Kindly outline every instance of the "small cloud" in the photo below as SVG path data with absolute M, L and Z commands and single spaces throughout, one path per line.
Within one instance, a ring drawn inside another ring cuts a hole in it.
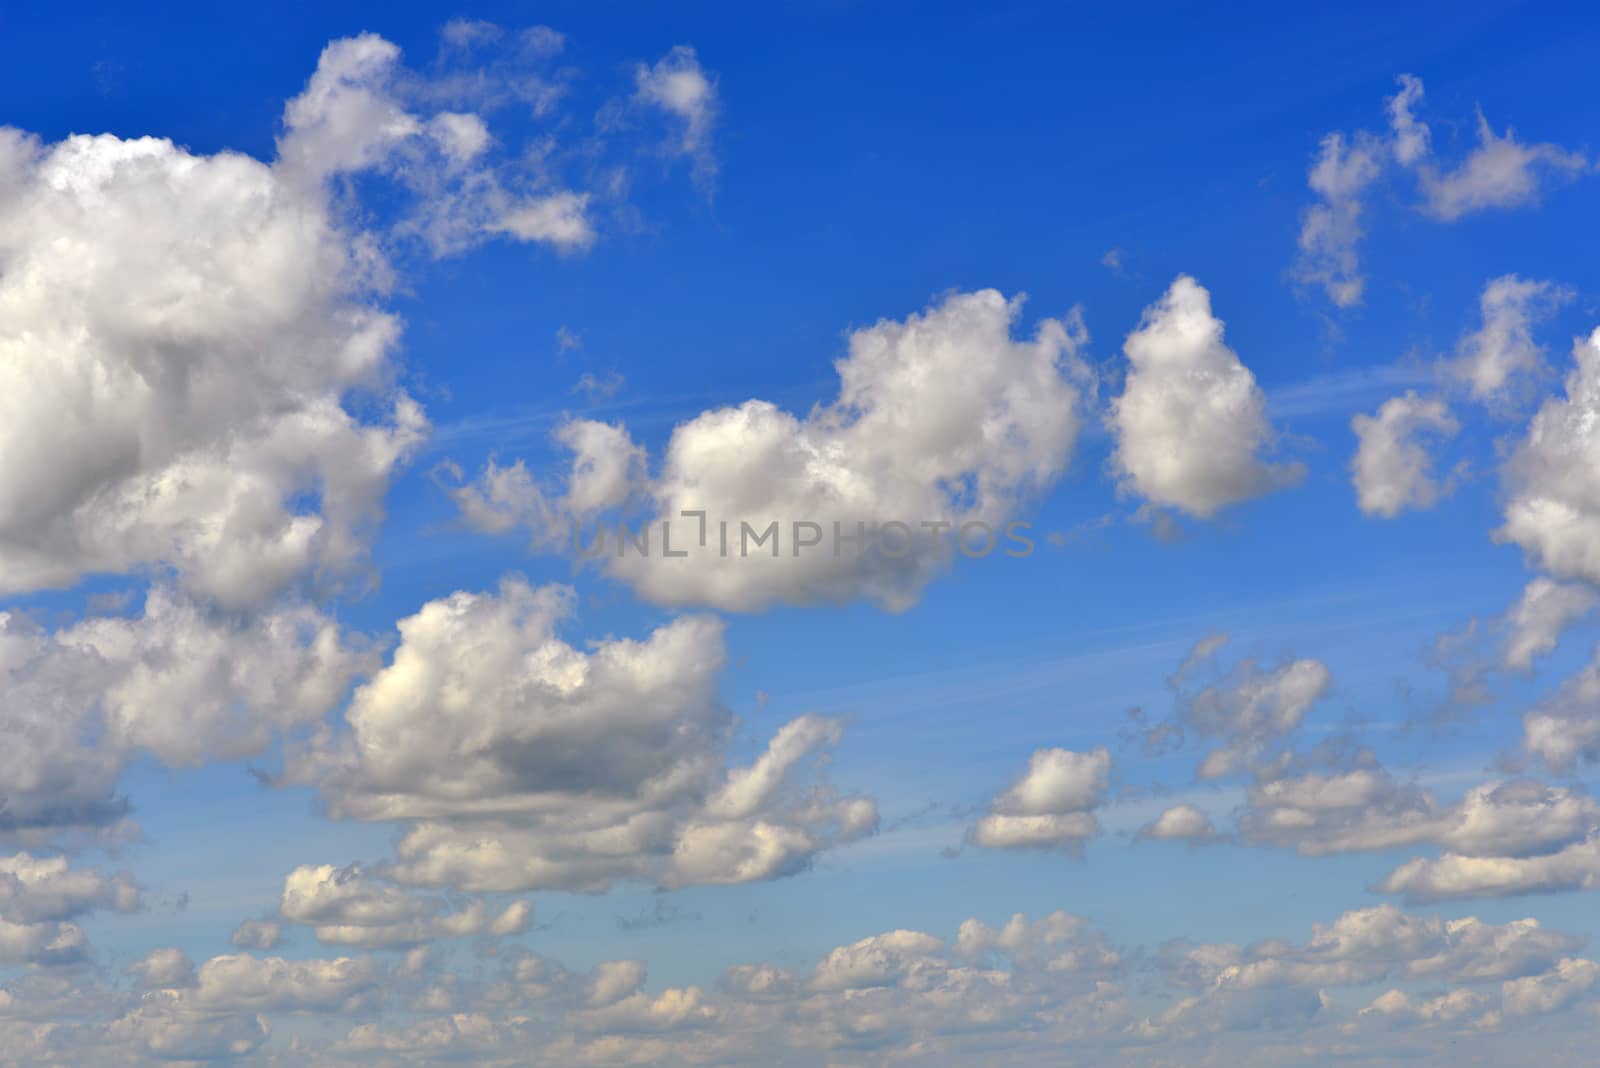
M 584 393 L 591 404 L 601 403 L 614 397 L 625 385 L 625 377 L 614 370 L 598 377 L 592 373 L 584 373 L 573 388 L 573 393 Z

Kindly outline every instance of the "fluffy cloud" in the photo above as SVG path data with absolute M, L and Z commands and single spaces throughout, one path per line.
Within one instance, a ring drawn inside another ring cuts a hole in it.
M 1463 336 L 1457 347 L 1456 356 L 1445 364 L 1446 373 L 1465 384 L 1473 398 L 1481 402 L 1501 398 L 1511 383 L 1536 376 L 1545 368 L 1544 349 L 1532 339 L 1533 327 L 1573 298 L 1572 290 L 1550 282 L 1526 280 L 1513 274 L 1488 281 L 1480 297 L 1482 324 L 1479 329 Z
M 326 945 L 378 948 L 417 945 L 437 939 L 485 934 L 506 935 L 524 932 L 532 916 L 528 902 L 515 902 L 491 918 L 483 901 L 474 901 L 457 912 L 445 913 L 442 901 L 413 895 L 354 865 L 343 868 L 326 865 L 303 865 L 287 875 L 279 909 L 283 921 L 312 927 L 317 940 Z
M 1574 343 L 1575 366 L 1566 377 L 1565 396 L 1548 398 L 1530 422 L 1527 433 L 1501 472 L 1506 494 L 1505 521 L 1494 536 L 1520 545 L 1531 562 L 1559 578 L 1580 578 L 1600 584 L 1600 332 Z
M 1499 897 L 1551 891 L 1590 889 L 1600 886 L 1600 835 L 1595 835 L 1554 852 L 1525 856 L 1479 856 L 1448 852 L 1436 858 L 1416 858 L 1400 866 L 1379 884 L 1380 891 L 1406 895 L 1409 900 L 1428 901 L 1473 897 Z
M 131 913 L 142 906 L 139 889 L 125 873 L 109 877 L 95 871 L 71 868 L 64 857 L 43 858 L 20 853 L 0 858 L 0 965 L 59 965 L 80 962 L 87 954 L 87 942 L 81 928 L 72 921 L 95 911 L 108 910 Z M 4 999 L 0 997 L 0 1012 L 4 1009 Z
M 1473 917 L 1451 920 L 1410 915 L 1388 905 L 1346 912 L 1331 924 L 1314 924 L 1310 941 L 1299 945 L 1275 939 L 1248 948 L 1230 944 L 1180 945 L 1171 947 L 1164 963 L 1171 982 L 1197 991 L 1134 1029 L 1144 1037 L 1173 1039 L 1202 1032 L 1294 1024 L 1303 1027 L 1329 1006 L 1324 987 L 1352 987 L 1387 981 L 1516 982 L 1556 967 L 1579 942 L 1573 937 L 1546 929 L 1530 918 L 1496 926 Z M 1390 992 L 1371 1008 L 1395 1016 L 1411 1001 L 1404 993 Z
M 349 730 L 324 736 L 291 763 L 295 778 L 318 782 L 335 816 L 411 822 L 392 873 L 403 882 L 489 891 L 550 887 L 597 889 L 616 879 L 650 879 L 662 883 L 739 882 L 791 874 L 827 845 L 869 832 L 876 825 L 876 808 L 866 799 L 837 797 L 821 786 L 801 791 L 793 782 L 798 765 L 836 742 L 840 732 L 833 722 L 805 716 L 780 730 L 764 755 L 748 768 L 727 769 L 722 752 L 732 721 L 715 696 L 715 678 L 724 661 L 721 624 L 707 617 L 680 617 L 640 641 L 610 638 L 580 652 L 555 635 L 571 608 L 574 594 L 565 587 L 534 588 L 509 578 L 497 594 L 458 593 L 429 603 L 399 624 L 400 642 L 389 664 L 356 690 L 345 715 Z
M 1137 833 L 1138 839 L 1153 840 L 1182 840 L 1194 842 L 1208 841 L 1217 837 L 1217 832 L 1209 817 L 1193 805 L 1179 804 L 1165 809 L 1155 820 L 1140 829 Z
M 1592 589 L 1582 584 L 1562 584 L 1541 576 L 1530 580 L 1518 601 L 1506 614 L 1507 634 L 1504 649 L 1504 664 L 1511 669 L 1530 670 L 1535 660 L 1553 651 L 1567 628 L 1590 612 L 1600 600 Z
M 0 135 L 0 409 L 0 593 L 67 585 L 86 573 L 173 564 L 195 588 L 231 604 L 251 604 L 313 567 L 345 567 L 358 558 L 391 473 L 420 440 L 427 426 L 419 406 L 389 384 L 399 322 L 374 304 L 371 255 L 331 217 L 325 193 L 289 186 L 274 168 L 234 153 L 199 158 L 162 140 L 79 136 L 49 147 L 13 130 Z M 347 394 L 374 396 L 386 415 L 380 422 L 361 423 L 343 406 Z
M 1003 533 L 1031 495 L 1050 485 L 1065 469 L 1082 423 L 1082 406 L 1093 385 L 1078 352 L 1086 337 L 1077 316 L 1040 321 L 1030 341 L 1011 338 L 1022 303 L 986 290 L 951 295 L 924 313 L 855 330 L 848 337 L 848 354 L 835 365 L 842 384 L 837 399 L 801 418 L 761 400 L 705 412 L 675 428 L 648 494 L 655 506 L 655 547 L 648 557 L 619 545 L 606 567 L 648 600 L 667 605 L 708 605 L 731 611 L 752 611 L 780 602 L 870 600 L 894 610 L 909 608 L 925 585 L 956 556 L 961 524 L 985 524 L 1000 546 L 986 543 L 982 528 L 969 527 L 962 551 L 979 554 L 1009 549 Z M 665 554 L 663 523 L 669 523 L 673 556 Z M 755 540 L 776 523 L 775 538 Z
M 1362 221 L 1363 197 L 1382 172 L 1382 143 L 1368 134 L 1359 134 L 1352 139 L 1336 132 L 1324 136 L 1307 182 L 1320 201 L 1303 213 L 1298 241 L 1299 255 L 1294 274 L 1301 283 L 1320 286 L 1337 307 L 1352 307 L 1361 302 L 1366 282 L 1359 269 L 1358 245 L 1363 235 Z
M 1579 762 L 1600 759 L 1600 648 L 1591 662 L 1576 674 L 1563 682 L 1556 692 L 1542 700 L 1523 717 L 1523 747 L 1531 755 L 1558 771 L 1567 771 Z
M 1158 303 L 1146 309 L 1139 328 L 1129 335 L 1124 347 L 1130 366 L 1122 394 L 1111 401 L 1108 421 L 1117 441 L 1113 462 L 1124 492 L 1207 519 L 1223 508 L 1294 483 L 1304 474 L 1300 464 L 1271 465 L 1258 455 L 1272 444 L 1275 435 L 1265 415 L 1265 397 L 1252 375 L 1223 340 L 1223 323 L 1213 315 L 1209 293 L 1191 278 L 1181 275 Z
M 113 795 L 117 777 L 128 758 L 145 751 L 174 767 L 252 755 L 264 749 L 279 733 L 320 719 L 343 697 L 353 676 L 366 665 L 365 654 L 347 644 L 334 621 L 311 607 L 286 603 L 243 618 L 216 611 L 158 586 L 150 592 L 140 616 L 95 617 L 51 633 L 16 613 L 0 612 L 0 736 L 9 739 L 0 756 L 0 787 L 7 799 L 0 829 L 23 833 L 106 824 L 121 817 L 125 806 Z
M 389 251 L 416 237 L 436 254 L 452 254 L 497 236 L 579 250 L 594 241 L 587 195 L 554 186 L 540 168 L 497 148 L 481 113 L 434 108 L 440 98 L 485 110 L 530 93 L 538 77 L 474 59 L 467 77 L 447 63 L 425 77 L 403 69 L 394 44 L 366 33 L 329 44 L 303 91 L 286 104 L 276 158 L 269 164 L 232 151 L 201 156 L 162 139 L 75 136 L 52 145 L 8 127 L 0 133 L 0 595 L 68 585 L 89 573 L 175 568 L 184 585 L 235 608 L 255 604 L 308 575 L 334 577 L 362 563 L 390 481 L 429 430 L 422 408 L 396 384 L 400 319 L 383 306 L 393 280 Z M 384 231 L 360 230 L 343 177 L 377 174 L 401 192 L 386 201 L 402 218 Z M 678 88 L 684 74 L 675 58 L 649 81 L 660 100 L 692 109 L 700 133 L 707 105 Z
M 647 483 L 645 450 L 634 443 L 624 427 L 590 420 L 573 419 L 560 424 L 554 435 L 554 440 L 571 452 L 572 458 L 562 486 L 542 486 L 535 481 L 523 460 L 504 467 L 491 458 L 477 478 L 465 483 L 458 465 L 446 462 L 437 473 L 454 481 L 439 481 L 455 503 L 464 522 L 474 530 L 497 535 L 519 527 L 528 529 L 535 548 L 555 548 L 575 536 L 579 522 L 620 506 L 643 491 Z
M 1239 826 L 1246 839 L 1262 844 L 1293 846 L 1307 856 L 1428 844 L 1480 858 L 1513 857 L 1547 853 L 1583 839 L 1600 820 L 1600 805 L 1583 792 L 1521 780 L 1485 783 L 1468 790 L 1456 803 L 1447 805 L 1419 787 L 1399 783 L 1371 761 L 1352 769 L 1319 770 L 1258 782 L 1252 788 Z
M 636 99 L 639 103 L 659 109 L 675 117 L 681 124 L 682 130 L 674 149 L 675 153 L 693 158 L 695 179 L 704 186 L 714 181 L 717 169 L 716 159 L 711 150 L 711 135 L 719 108 L 716 79 L 701 67 L 694 48 L 679 45 L 652 66 L 640 65 L 636 71 Z
M 1444 438 L 1452 437 L 1460 427 L 1441 398 L 1424 398 L 1412 391 L 1384 402 L 1375 417 L 1357 414 L 1351 424 L 1359 443 L 1351 468 L 1360 508 L 1366 514 L 1392 518 L 1405 508 L 1427 509 L 1452 488 L 1448 481 L 1441 485 L 1432 475 L 1433 460 L 1420 437 L 1429 433 Z
M 1552 786 L 1528 780 L 1491 781 L 1471 788 L 1450 804 L 1419 786 L 1398 782 L 1364 752 L 1353 766 L 1317 769 L 1261 779 L 1252 786 L 1238 822 L 1241 839 L 1252 844 L 1294 848 L 1306 856 L 1424 846 L 1437 848 L 1440 855 L 1407 860 L 1376 885 L 1377 890 L 1419 901 L 1506 896 L 1590 888 L 1600 884 L 1600 804 L 1581 789 Z
M 1086 754 L 1063 749 L 1041 749 L 1031 756 L 1028 769 L 1008 790 L 995 799 L 990 812 L 977 822 L 970 839 L 977 845 L 989 848 L 1048 848 L 1081 851 L 1083 842 L 1098 830 L 1092 810 L 1100 804 L 1108 787 L 1111 759 L 1108 750 L 1100 748 Z

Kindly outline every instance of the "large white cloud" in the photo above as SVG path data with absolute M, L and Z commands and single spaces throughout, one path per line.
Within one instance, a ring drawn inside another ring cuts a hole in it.
M 304 91 L 287 103 L 277 159 L 269 164 L 233 151 L 200 156 L 163 139 L 75 136 L 51 145 L 14 129 L 0 127 L 0 594 L 69 585 L 87 573 L 175 567 L 186 584 L 233 607 L 254 604 L 312 571 L 333 575 L 361 562 L 391 477 L 428 432 L 422 408 L 395 384 L 401 321 L 382 305 L 393 280 L 384 249 L 389 237 L 357 228 L 334 179 L 372 170 L 409 188 L 414 217 L 393 233 L 416 232 L 442 253 L 500 234 L 574 249 L 593 240 L 581 195 L 558 189 L 514 188 L 509 174 L 484 159 L 491 139 L 479 114 L 413 110 L 436 86 L 400 68 L 397 47 L 369 34 L 330 43 Z
M 49 147 L 15 131 L 0 131 L 0 593 L 67 585 L 86 573 L 172 563 L 196 588 L 234 605 L 257 601 L 314 566 L 342 567 L 358 557 L 390 475 L 427 429 L 420 407 L 390 385 L 399 321 L 373 304 L 370 265 L 356 241 L 337 227 L 322 194 L 288 186 L 271 167 L 239 154 L 196 157 L 164 140 L 79 136 Z M 345 407 L 346 396 L 359 391 L 375 397 L 384 417 L 364 424 Z
M 877 822 L 872 802 L 797 787 L 796 766 L 838 741 L 837 724 L 806 716 L 779 730 L 764 755 L 748 768 L 728 770 L 723 752 L 733 723 L 714 690 L 724 659 L 721 623 L 692 615 L 664 624 L 643 640 L 607 639 L 582 652 L 555 635 L 572 608 L 573 591 L 507 579 L 496 594 L 459 593 L 431 602 L 399 624 L 400 642 L 389 664 L 356 690 L 345 716 L 349 729 L 324 736 L 291 763 L 292 777 L 318 783 L 337 817 L 411 821 L 392 873 L 405 882 L 487 891 L 556 886 L 594 890 L 618 879 L 645 879 L 667 884 L 749 881 L 793 873 L 829 843 L 866 834 Z
M 896 610 L 912 605 L 928 581 L 960 553 L 1023 551 L 1003 536 L 1007 524 L 1022 517 L 1026 502 L 1062 475 L 1080 430 L 1093 382 L 1078 353 L 1086 338 L 1077 316 L 1039 321 L 1030 341 L 1011 338 L 1022 302 L 987 290 L 952 294 L 922 313 L 852 331 L 846 356 L 837 362 L 840 395 L 802 417 L 759 399 L 703 413 L 676 428 L 648 494 L 654 503 L 653 548 L 648 558 L 631 549 L 621 556 L 608 538 L 608 570 L 652 602 L 748 611 L 779 602 L 841 601 L 864 598 Z M 962 550 L 956 542 L 962 523 L 987 524 L 995 542 L 973 527 Z M 744 523 L 758 536 L 776 523 L 776 539 L 754 544 L 743 536 Z M 670 523 L 673 554 L 663 552 L 661 523 Z M 632 444 L 621 438 L 615 448 L 624 454 Z
M 1160 301 L 1146 309 L 1139 328 L 1129 335 L 1123 348 L 1130 364 L 1122 394 L 1111 401 L 1108 421 L 1117 441 L 1113 463 L 1124 491 L 1153 503 L 1207 519 L 1226 507 L 1295 483 L 1305 472 L 1300 464 L 1271 464 L 1261 457 L 1276 437 L 1266 417 L 1265 396 L 1235 352 L 1223 342 L 1223 322 L 1213 315 L 1209 292 L 1188 276 L 1179 276 Z

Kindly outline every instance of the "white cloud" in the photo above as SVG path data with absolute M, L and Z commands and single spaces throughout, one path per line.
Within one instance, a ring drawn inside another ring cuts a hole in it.
M 318 782 L 335 816 L 412 821 L 391 874 L 403 882 L 490 891 L 551 887 L 598 889 L 617 879 L 642 879 L 667 884 L 737 882 L 791 874 L 830 844 L 869 833 L 877 823 L 872 802 L 794 786 L 798 762 L 838 737 L 838 726 L 806 716 L 780 731 L 764 756 L 748 769 L 726 769 L 723 753 L 731 720 L 715 696 L 715 679 L 725 660 L 720 623 L 691 615 L 663 625 L 644 640 L 606 639 L 581 652 L 556 637 L 555 629 L 572 610 L 573 592 L 563 587 L 535 588 L 508 578 L 497 594 L 458 593 L 432 602 L 399 623 L 400 643 L 390 663 L 357 690 L 346 712 L 347 731 L 325 736 L 290 762 L 295 779 Z
M 7 920 L 28 924 L 71 919 L 102 908 L 131 913 L 142 905 L 139 890 L 127 873 L 109 877 L 93 871 L 71 868 L 65 857 L 34 857 L 26 852 L 0 858 L 0 916 Z
M 1565 958 L 1544 974 L 1506 981 L 1502 986 L 1502 1002 L 1507 1015 L 1543 1015 L 1559 1011 L 1572 1005 L 1600 981 L 1600 963 L 1580 958 Z
M 1042 749 L 1031 755 L 1028 769 L 1009 789 L 994 800 L 990 812 L 979 820 L 971 832 L 971 840 L 985 848 L 1049 848 L 1080 852 L 1084 841 L 1098 830 L 1092 810 L 1100 804 L 1108 787 L 1111 759 L 1105 748 L 1083 753 L 1062 749 Z
M 1349 140 L 1338 132 L 1324 136 L 1315 162 L 1309 171 L 1308 184 L 1321 200 L 1303 213 L 1298 241 L 1299 253 L 1294 276 L 1302 283 L 1320 286 L 1335 305 L 1344 309 L 1361 303 L 1366 281 L 1360 272 L 1357 248 L 1364 234 L 1361 220 L 1364 194 L 1382 173 L 1382 145 L 1369 135 L 1360 134 Z
M 483 900 L 472 901 L 456 912 L 446 912 L 443 901 L 413 894 L 353 865 L 343 868 L 327 865 L 302 865 L 287 875 L 278 912 L 284 921 L 311 927 L 318 941 L 326 945 L 377 948 L 418 945 L 438 939 L 486 934 L 502 935 L 522 933 L 532 916 L 527 902 L 515 902 L 491 918 Z
M 171 766 L 195 765 L 211 759 L 234 759 L 259 753 L 280 733 L 317 721 L 342 699 L 352 678 L 368 664 L 364 652 L 348 644 L 333 619 L 308 606 L 286 603 L 243 618 L 215 611 L 167 588 L 151 589 L 140 616 L 94 617 L 51 633 L 16 613 L 0 612 L 0 738 L 0 789 L 7 801 L 0 829 L 16 832 L 103 825 L 119 819 L 125 807 L 112 793 L 122 766 L 135 754 L 147 751 Z
M 1429 434 L 1446 439 L 1454 436 L 1460 427 L 1441 398 L 1419 396 L 1413 390 L 1385 401 L 1375 417 L 1357 413 L 1351 424 L 1360 444 L 1350 466 L 1360 508 L 1366 514 L 1392 518 L 1407 508 L 1428 509 L 1453 488 L 1450 480 L 1441 483 L 1433 477 L 1433 459 L 1422 436 Z
M 1541 182 L 1550 177 L 1570 176 L 1587 166 L 1583 156 L 1551 144 L 1524 145 L 1518 142 L 1509 128 L 1504 136 L 1497 136 L 1480 110 L 1478 117 L 1479 145 L 1453 171 L 1443 172 L 1429 163 L 1418 163 L 1418 176 L 1425 199 L 1424 211 L 1435 218 L 1448 223 L 1472 212 L 1493 208 L 1509 208 L 1537 202 Z
M 1566 377 L 1565 396 L 1548 398 L 1530 422 L 1527 433 L 1501 471 L 1507 498 L 1504 524 L 1494 533 L 1497 539 L 1520 544 L 1530 561 L 1558 578 L 1580 578 L 1600 584 L 1600 334 L 1600 330 L 1574 344 L 1575 366 Z
M 1434 157 L 1431 130 L 1416 114 L 1425 93 L 1421 80 L 1409 73 L 1398 76 L 1399 90 L 1385 102 L 1390 127 L 1386 136 L 1360 130 L 1354 134 L 1328 133 L 1322 140 L 1307 180 L 1318 201 L 1303 212 L 1294 275 L 1299 282 L 1321 287 L 1335 307 L 1348 308 L 1361 304 L 1366 280 L 1360 270 L 1358 247 L 1364 235 L 1363 215 L 1366 196 L 1395 167 L 1416 179 L 1423 198 L 1418 210 L 1438 221 L 1451 222 L 1479 210 L 1517 207 L 1537 202 L 1540 184 L 1549 178 L 1572 175 L 1587 166 L 1583 156 L 1551 144 L 1521 145 L 1510 132 L 1497 137 L 1482 115 L 1478 115 L 1479 144 L 1456 168 L 1444 171 Z
M 1194 842 L 1207 841 L 1217 838 L 1217 832 L 1209 817 L 1191 804 L 1178 804 L 1163 810 L 1157 818 L 1137 832 L 1137 838 L 1151 840 L 1181 840 Z
M 195 967 L 192 961 L 182 950 L 172 947 L 155 949 L 128 967 L 128 971 L 138 977 L 141 986 L 153 989 L 174 989 L 194 986 L 197 982 Z
M 848 354 L 835 364 L 842 384 L 838 398 L 800 418 L 762 400 L 705 412 L 675 428 L 649 495 L 655 504 L 654 549 L 647 558 L 633 550 L 610 558 L 606 568 L 652 602 L 751 611 L 779 603 L 867 599 L 894 610 L 910 607 L 926 584 L 958 554 L 955 539 L 962 524 L 986 524 L 997 544 L 990 546 L 977 526 L 968 530 L 967 552 L 1008 551 L 1005 531 L 1031 497 L 1054 482 L 1065 468 L 1082 423 L 1082 407 L 1093 386 L 1078 353 L 1086 337 L 1076 316 L 1040 321 L 1030 341 L 1010 337 L 1022 303 L 986 290 L 950 295 L 924 313 L 855 330 L 848 337 Z M 741 541 L 746 522 L 757 537 L 776 522 L 776 541 Z M 671 523 L 672 549 L 687 556 L 666 557 L 661 544 L 661 523 Z M 908 526 L 902 540 L 875 532 L 893 522 Z M 681 512 L 704 511 L 704 527 Z M 819 539 L 808 549 L 794 544 L 803 538 Z
M 1555 770 L 1565 772 L 1581 761 L 1600 760 L 1600 647 L 1591 662 L 1577 673 L 1563 682 L 1557 691 L 1539 702 L 1523 718 L 1523 747 L 1527 752 Z
M 636 71 L 636 101 L 665 111 L 681 122 L 682 130 L 675 148 L 676 153 L 693 159 L 695 180 L 703 186 L 714 182 L 717 172 L 717 160 L 712 150 L 711 135 L 718 116 L 719 104 L 716 78 L 701 67 L 694 48 L 679 45 L 652 66 L 640 65 Z
M 1383 769 L 1370 762 L 1354 769 L 1316 770 L 1259 782 L 1252 787 L 1239 827 L 1247 840 L 1262 844 L 1296 847 L 1302 854 L 1316 855 L 1430 844 L 1465 855 L 1491 860 L 1549 854 L 1582 840 L 1600 821 L 1600 806 L 1582 792 L 1523 780 L 1493 781 L 1472 787 L 1455 804 L 1442 804 L 1433 794 L 1418 787 L 1397 782 Z
M 89 571 L 123 571 L 169 562 L 195 587 L 230 604 L 254 603 L 312 567 L 343 567 L 359 559 L 391 473 L 417 444 L 428 426 L 419 406 L 389 384 L 399 322 L 374 304 L 369 250 L 331 219 L 325 195 L 289 186 L 273 168 L 237 154 L 196 157 L 162 140 L 75 137 L 48 148 L 13 130 L 0 133 L 0 456 L 0 593 L 67 585 Z M 354 392 L 374 396 L 385 419 L 362 424 L 342 404 Z
M 1392 149 L 1395 160 L 1403 166 L 1411 166 L 1424 158 L 1430 153 L 1430 131 L 1428 125 L 1415 117 L 1414 110 L 1422 100 L 1424 89 L 1421 80 L 1410 74 L 1401 74 L 1398 79 L 1401 90 L 1388 100 L 1387 105 L 1393 138 Z
M 1113 463 L 1124 492 L 1207 519 L 1226 507 L 1295 483 L 1304 475 L 1300 464 L 1271 465 L 1259 456 L 1276 438 L 1265 414 L 1265 398 L 1253 376 L 1223 340 L 1223 323 L 1212 314 L 1210 293 L 1188 276 L 1179 276 L 1159 302 L 1146 309 L 1139 328 L 1129 335 L 1123 349 L 1131 363 L 1122 394 L 1111 401 L 1108 422 L 1117 440 Z
M 1486 402 L 1502 399 L 1510 385 L 1536 377 L 1545 370 L 1544 349 L 1532 338 L 1532 327 L 1574 297 L 1571 289 L 1545 281 L 1533 281 L 1509 274 L 1487 282 L 1480 298 L 1482 327 L 1462 337 L 1455 358 L 1446 362 L 1445 373 L 1465 383 L 1473 399 Z
M 1589 586 L 1574 583 L 1562 584 L 1540 576 L 1529 581 L 1517 603 L 1506 614 L 1507 634 L 1504 647 L 1505 667 L 1527 671 L 1531 669 L 1535 660 L 1554 650 L 1563 634 L 1570 626 L 1593 610 L 1600 599 Z
M 1501 897 L 1543 892 L 1590 889 L 1600 885 L 1600 835 L 1574 843 L 1558 851 L 1530 856 L 1476 856 L 1448 851 L 1437 858 L 1416 858 L 1395 869 L 1378 886 L 1385 893 L 1405 894 L 1409 900 L 1430 901 L 1471 897 Z

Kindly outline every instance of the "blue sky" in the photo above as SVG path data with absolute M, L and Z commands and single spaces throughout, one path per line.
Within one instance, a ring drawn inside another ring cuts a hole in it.
M 762 8 L 488 4 L 456 12 L 329 4 L 292 21 L 269 9 L 37 10 L 0 22 L 0 543 L 0 874 L 0 1063 L 497 1064 L 879 1064 L 1568 1063 L 1600 1009 L 1591 886 L 1600 885 L 1600 808 L 1589 795 L 1599 748 L 1600 290 L 1592 255 L 1600 148 L 1587 72 L 1600 23 L 1581 5 L 1477 4 L 1402 10 L 832 4 Z M 575 560 L 568 523 L 654 525 L 694 505 L 731 520 L 1029 523 L 1028 556 L 857 558 Z

